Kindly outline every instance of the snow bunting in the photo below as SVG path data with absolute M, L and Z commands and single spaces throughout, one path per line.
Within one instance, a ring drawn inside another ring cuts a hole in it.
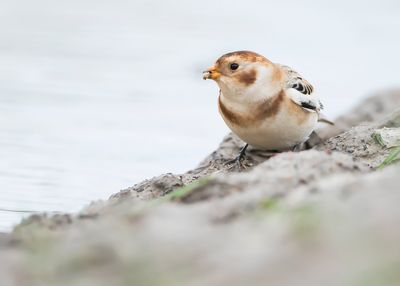
M 218 102 L 219 111 L 224 121 L 233 132 L 246 143 L 236 160 L 241 161 L 249 144 L 257 149 L 272 151 L 290 150 L 306 141 L 315 128 L 320 118 L 320 111 L 323 107 L 314 93 L 314 87 L 294 70 L 287 66 L 274 63 L 263 56 L 250 51 L 238 51 L 223 55 L 208 69 L 203 73 L 203 79 L 212 79 L 218 84 L 220 91 Z

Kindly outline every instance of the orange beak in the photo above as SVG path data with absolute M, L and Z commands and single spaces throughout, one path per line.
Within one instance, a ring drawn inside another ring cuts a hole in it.
M 221 75 L 221 74 L 215 66 L 213 66 L 207 69 L 207 70 L 203 72 L 203 79 L 205 80 L 210 79 L 214 80 L 218 79 Z

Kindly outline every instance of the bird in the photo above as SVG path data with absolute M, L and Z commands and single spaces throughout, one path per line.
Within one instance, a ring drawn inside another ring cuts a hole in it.
M 218 58 L 212 66 L 203 72 L 203 80 L 211 79 L 215 81 L 219 87 L 218 108 L 220 114 L 230 130 L 246 143 L 241 149 L 237 157 L 229 162 L 236 162 L 240 164 L 244 157 L 249 144 L 256 149 L 271 151 L 278 151 L 294 150 L 307 140 L 316 127 L 319 121 L 334 124 L 321 114 L 323 106 L 314 91 L 314 87 L 296 71 L 288 66 L 274 63 L 260 54 L 250 51 L 236 51 L 225 54 Z

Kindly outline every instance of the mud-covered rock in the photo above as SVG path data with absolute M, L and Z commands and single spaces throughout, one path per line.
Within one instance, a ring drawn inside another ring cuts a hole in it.
M 394 166 L 375 173 L 360 172 L 349 156 L 338 154 L 336 160 L 349 162 L 343 166 L 322 161 L 322 172 L 315 177 L 310 174 L 306 177 L 310 179 L 309 184 L 295 184 L 290 180 L 286 183 L 281 180 L 262 183 L 257 176 L 265 170 L 262 164 L 247 174 L 233 174 L 228 176 L 243 189 L 218 199 L 202 200 L 195 204 L 164 203 L 145 210 L 139 219 L 129 219 L 130 209 L 124 205 L 119 206 L 124 210 L 113 216 L 101 216 L 95 221 L 78 222 L 74 227 L 54 230 L 32 229 L 27 233 L 21 230 L 13 235 L 22 240 L 18 249 L 1 257 L 11 263 L 5 269 L 18 269 L 18 273 L 23 273 L 25 279 L 19 285 L 98 285 L 242 285 L 246 282 L 252 285 L 265 285 L 265 281 L 274 285 L 362 285 L 369 281 L 378 281 L 384 285 L 397 285 L 400 278 L 397 274 L 399 230 L 400 216 L 398 182 L 399 166 Z M 318 156 L 324 152 L 309 151 L 306 156 Z M 7 272 L 5 277 L 17 279 L 12 272 Z M 302 153 L 292 155 L 304 159 Z M 274 184 L 279 191 L 279 196 L 274 191 Z M 284 184 L 280 190 L 277 182 Z M 214 181 L 214 188 L 220 183 Z M 222 180 L 220 187 L 225 188 Z M 293 188 L 284 188 L 293 184 Z
M 375 168 L 380 165 L 389 154 L 392 148 L 400 145 L 400 109 L 389 115 L 384 119 L 372 124 L 365 123 L 352 128 L 348 131 L 329 139 L 315 148 L 319 150 L 326 150 L 339 151 L 351 155 L 354 159 L 368 164 L 372 167 Z M 389 134 L 387 128 L 391 128 Z M 381 138 L 383 134 L 385 138 Z
M 134 186 L 121 191 L 111 196 L 111 199 L 125 199 L 123 198 L 134 196 L 141 199 L 151 199 L 162 196 L 184 185 L 184 183 L 181 176 L 168 173 L 142 182 Z
M 198 187 L 179 199 L 184 202 L 192 202 L 209 199 L 214 197 L 219 198 L 240 192 L 260 189 L 274 197 L 284 196 L 293 189 L 301 185 L 307 185 L 314 181 L 321 180 L 333 174 L 344 173 L 356 173 L 365 172 L 370 169 L 364 164 L 355 162 L 351 157 L 339 153 L 321 152 L 310 150 L 302 152 L 286 152 L 275 156 L 245 173 L 218 174 L 212 177 L 209 182 Z
M 379 92 L 365 99 L 358 105 L 341 115 L 334 121 L 335 125 L 333 126 L 329 126 L 318 131 L 318 135 L 324 140 L 330 138 L 346 131 L 353 127 L 362 123 L 379 122 L 400 107 L 400 90 L 392 90 L 390 91 L 385 91 Z

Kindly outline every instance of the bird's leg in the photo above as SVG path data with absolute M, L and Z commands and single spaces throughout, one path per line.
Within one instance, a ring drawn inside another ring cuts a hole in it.
M 248 144 L 246 144 L 246 145 L 242 147 L 240 151 L 238 157 L 237 155 L 237 160 L 240 161 L 244 158 L 246 154 L 246 150 L 248 146 Z
M 233 159 L 226 162 L 225 165 L 229 165 L 233 163 L 236 163 L 234 164 L 238 165 L 239 169 L 241 168 L 241 162 L 244 158 L 246 154 L 246 150 L 248 146 L 248 144 L 247 144 L 241 148 L 239 153 L 237 157 Z
M 302 144 L 304 143 L 299 143 L 297 144 L 292 147 L 292 151 L 295 152 L 300 152 L 302 147 Z

